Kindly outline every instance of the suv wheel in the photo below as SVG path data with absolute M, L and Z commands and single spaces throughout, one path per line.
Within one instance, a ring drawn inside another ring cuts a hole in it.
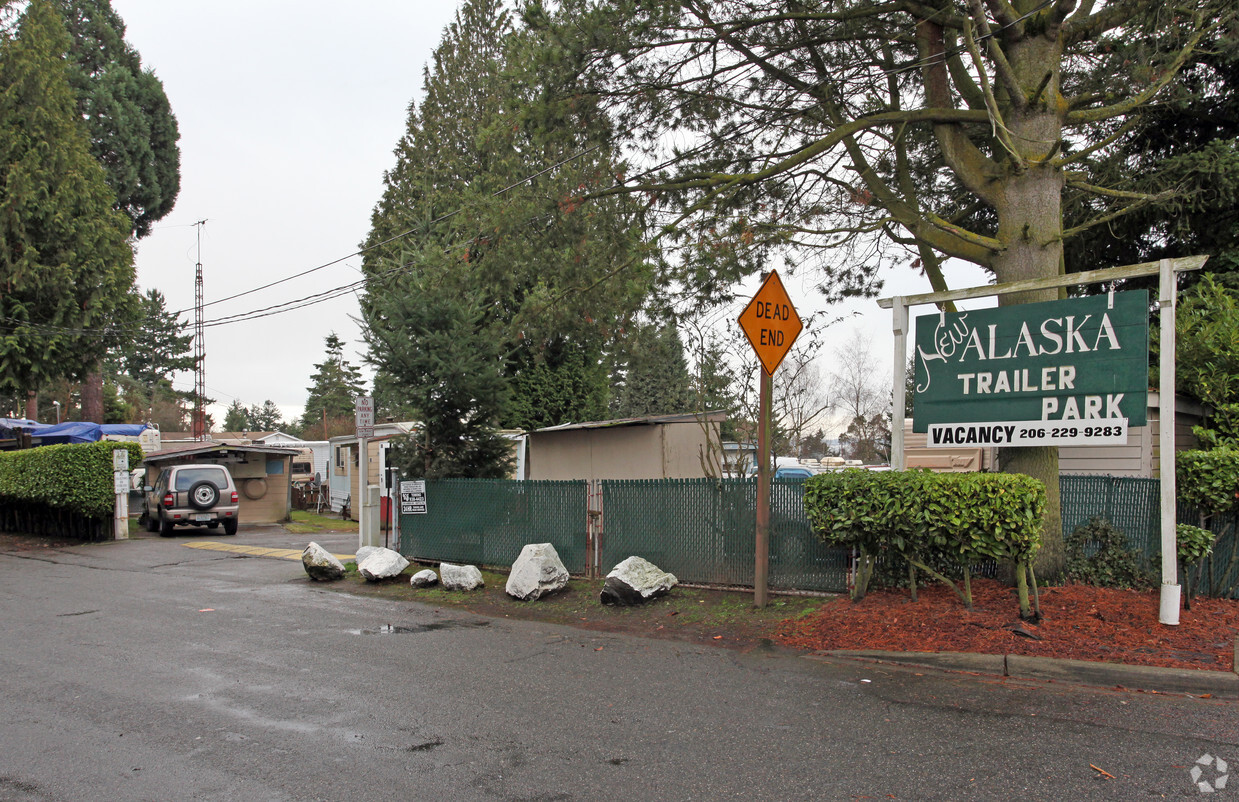
M 235 519 L 227 519 L 223 521 L 223 527 L 225 535 L 235 535 L 238 527 L 238 521 Z
M 208 510 L 215 506 L 220 497 L 220 491 L 212 482 L 204 480 L 196 483 L 189 489 L 189 505 L 195 509 L 203 511 Z
M 159 528 L 161 536 L 168 537 L 172 536 L 174 533 L 174 524 L 164 516 L 161 511 L 159 521 Z
M 151 533 L 159 531 L 159 523 L 157 519 L 148 512 L 143 515 L 143 521 L 145 525 L 146 531 Z

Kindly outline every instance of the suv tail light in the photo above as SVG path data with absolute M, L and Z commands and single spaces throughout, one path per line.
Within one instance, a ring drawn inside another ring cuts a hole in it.
M 235 504 L 238 503 L 239 499 L 238 493 L 235 490 L 231 492 L 231 503 Z
M 172 493 L 167 493 L 163 498 L 163 505 L 170 508 L 174 506 L 174 497 Z

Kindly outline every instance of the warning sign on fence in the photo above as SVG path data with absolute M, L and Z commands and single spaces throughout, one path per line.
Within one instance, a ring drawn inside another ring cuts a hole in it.
M 402 480 L 399 485 L 400 497 L 400 508 L 401 514 L 425 514 L 427 510 L 426 486 L 424 480 Z

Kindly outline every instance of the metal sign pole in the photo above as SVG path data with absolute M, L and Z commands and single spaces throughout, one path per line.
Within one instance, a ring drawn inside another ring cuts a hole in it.
M 760 378 L 759 395 L 758 459 L 756 521 L 755 573 L 754 577 L 755 591 L 754 599 L 756 607 L 765 607 L 768 600 L 768 575 L 770 519 L 771 441 L 770 434 L 772 395 L 772 375 L 759 365 Z

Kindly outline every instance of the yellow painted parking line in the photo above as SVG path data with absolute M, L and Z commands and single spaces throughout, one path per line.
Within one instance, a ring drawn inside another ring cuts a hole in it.
M 301 560 L 302 550 L 290 549 L 270 548 L 209 541 L 194 541 L 183 544 L 185 547 L 242 554 L 249 556 L 270 557 L 280 559 Z M 342 562 L 354 560 L 356 555 L 350 554 L 335 554 L 334 556 Z

